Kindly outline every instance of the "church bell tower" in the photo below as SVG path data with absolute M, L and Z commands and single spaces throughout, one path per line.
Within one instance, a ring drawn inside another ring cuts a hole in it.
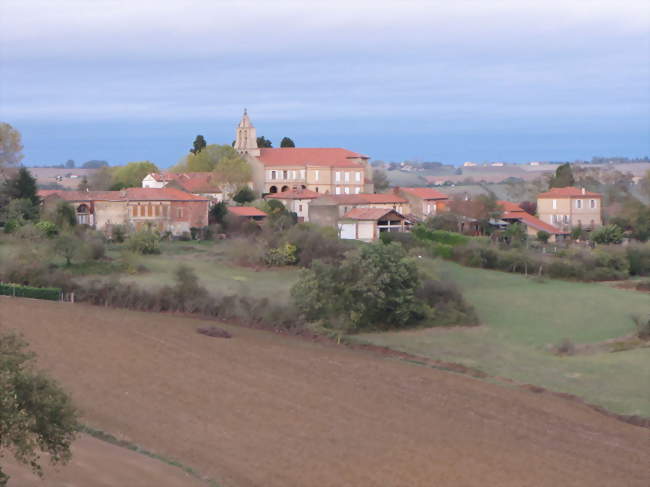
M 260 157 L 260 151 L 257 145 L 256 129 L 252 124 L 248 116 L 246 108 L 244 112 L 241 120 L 236 129 L 236 138 L 234 147 L 237 152 L 242 155 L 248 155 L 254 157 Z

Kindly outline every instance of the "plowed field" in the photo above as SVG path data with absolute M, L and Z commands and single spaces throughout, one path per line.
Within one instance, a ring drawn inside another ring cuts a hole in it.
M 509 388 L 466 377 L 340 347 L 319 344 L 260 331 L 224 326 L 235 336 L 231 339 L 210 338 L 194 332 L 203 321 L 158 314 L 138 313 L 94 307 L 0 297 L 0 327 L 21 330 L 38 354 L 38 361 L 72 393 L 86 423 L 185 464 L 227 486 L 440 486 L 647 486 L 650 461 L 650 431 L 624 423 L 562 398 Z

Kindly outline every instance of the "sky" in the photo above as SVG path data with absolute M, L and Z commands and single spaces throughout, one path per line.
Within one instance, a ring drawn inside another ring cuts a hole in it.
M 402 1 L 164 0 L 1 0 L 0 5 L 0 120 L 12 124 L 23 136 L 25 164 L 32 165 L 101 159 L 117 165 L 146 159 L 166 168 L 184 156 L 198 133 L 210 143 L 230 143 L 245 107 L 258 131 L 278 145 L 284 135 L 303 147 L 344 147 L 385 161 L 411 159 L 459 164 L 465 161 L 526 161 L 590 159 L 594 155 L 636 157 L 650 155 L 650 2 L 633 0 Z

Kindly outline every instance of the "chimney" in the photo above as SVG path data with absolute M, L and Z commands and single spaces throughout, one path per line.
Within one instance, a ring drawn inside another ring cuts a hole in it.
M 583 195 L 587 194 L 586 193 L 586 191 L 584 187 L 582 187 L 581 190 Z

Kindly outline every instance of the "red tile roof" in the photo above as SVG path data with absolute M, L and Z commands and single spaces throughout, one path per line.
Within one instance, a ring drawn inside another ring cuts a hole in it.
M 232 206 L 228 207 L 228 211 L 233 214 L 238 216 L 255 217 L 265 217 L 268 215 L 261 210 L 257 208 L 248 206 Z
M 501 218 L 507 220 L 509 219 L 518 221 L 536 229 L 545 231 L 551 234 L 563 234 L 567 233 L 552 225 L 544 222 L 538 218 L 522 210 L 520 211 L 505 211 Z
M 104 201 L 209 201 L 207 198 L 188 193 L 175 188 L 128 188 L 118 191 L 76 191 L 54 190 L 43 190 L 39 191 L 39 196 L 44 197 L 55 195 L 67 201 L 95 201 L 99 200 Z M 46 195 L 42 195 L 45 191 L 49 191 Z
M 221 192 L 213 173 L 209 172 L 185 173 L 177 173 L 165 172 L 163 173 L 152 173 L 149 175 L 159 182 L 176 182 L 182 189 L 191 193 L 216 193 Z
M 377 220 L 381 219 L 388 214 L 393 213 L 401 219 L 405 218 L 400 214 L 394 210 L 390 209 L 389 210 L 382 208 L 354 208 L 349 211 L 342 217 L 343 219 L 364 220 Z
M 548 192 L 540 193 L 537 197 L 539 198 L 580 197 L 601 198 L 603 196 L 599 193 L 585 191 L 581 188 L 573 187 L 563 187 L 561 188 L 551 188 Z
M 498 199 L 497 204 L 502 207 L 504 212 L 526 212 L 520 206 L 515 203 L 508 201 L 503 200 L 499 200 Z
M 435 190 L 430 188 L 418 187 L 400 187 L 399 189 L 405 192 L 422 199 L 427 200 L 434 200 L 449 199 L 448 195 Z
M 291 189 L 286 191 L 277 193 L 272 193 L 265 195 L 264 199 L 314 199 L 318 198 L 322 196 L 322 194 L 306 189 Z
M 349 167 L 354 168 L 363 166 L 359 163 L 351 159 L 360 158 L 366 159 L 369 157 L 341 148 L 261 148 L 259 159 L 266 166 L 316 166 L 339 167 Z

